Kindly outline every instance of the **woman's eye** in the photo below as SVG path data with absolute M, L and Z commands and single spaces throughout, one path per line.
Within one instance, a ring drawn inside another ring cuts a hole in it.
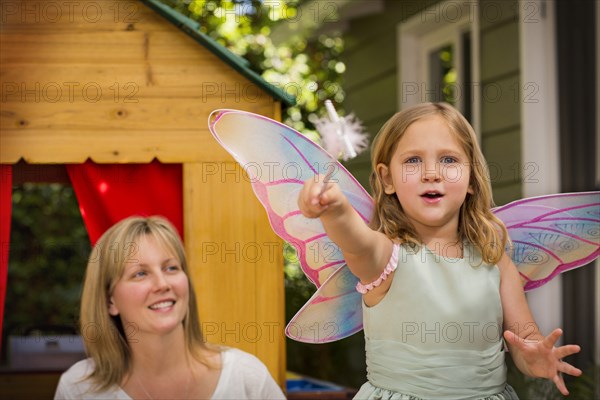
M 181 268 L 180 267 L 176 265 L 174 265 L 166 267 L 166 270 L 169 271 L 179 271 Z
M 146 272 L 144 271 L 138 271 L 133 274 L 133 278 L 140 278 L 146 276 Z
M 457 162 L 456 158 L 448 156 L 444 157 L 442 157 L 441 162 L 442 163 L 453 163 Z

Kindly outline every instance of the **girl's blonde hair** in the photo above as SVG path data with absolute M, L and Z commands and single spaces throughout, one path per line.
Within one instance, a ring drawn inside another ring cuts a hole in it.
M 474 194 L 468 194 L 460 209 L 459 226 L 459 239 L 470 243 L 480 250 L 484 263 L 496 264 L 504 253 L 508 238 L 505 226 L 491 211 L 493 205 L 492 192 L 487 165 L 477 141 L 476 133 L 466 119 L 453 107 L 445 103 L 423 103 L 397 113 L 386 122 L 377 135 L 373 143 L 371 152 L 372 170 L 370 181 L 375 202 L 374 214 L 370 224 L 372 228 L 383 233 L 391 239 L 398 239 L 402 242 L 421 246 L 421 241 L 416 231 L 405 214 L 396 194 L 385 194 L 383 182 L 376 165 L 383 164 L 389 167 L 398 143 L 410 125 L 421 119 L 438 116 L 445 120 L 450 130 L 462 145 L 470 164 L 470 184 Z
M 114 317 L 109 314 L 109 299 L 116 284 L 122 276 L 126 262 L 135 257 L 138 239 L 148 234 L 176 257 L 188 278 L 189 300 L 188 309 L 183 321 L 186 348 L 193 357 L 204 364 L 209 365 L 204 359 L 203 349 L 208 349 L 201 332 L 195 293 L 189 277 L 189 272 L 183 245 L 175 228 L 163 217 L 129 217 L 117 223 L 104 233 L 92 250 L 88 263 L 82 293 L 80 316 L 80 328 L 88 356 L 93 359 L 95 367 L 89 378 L 96 384 L 96 388 L 102 391 L 114 385 L 119 385 L 131 367 L 131 353 L 126 334 L 133 334 L 133 327 L 123 326 L 119 316 Z

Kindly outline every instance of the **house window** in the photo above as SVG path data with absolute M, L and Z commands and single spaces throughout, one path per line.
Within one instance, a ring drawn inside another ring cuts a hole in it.
M 416 104 L 429 101 L 450 103 L 462 112 L 477 130 L 479 101 L 474 83 L 478 81 L 478 77 L 474 76 L 478 68 L 478 36 L 474 34 L 478 29 L 478 11 L 474 4 L 467 5 L 448 1 L 436 4 L 421 11 L 411 18 L 401 23 L 398 30 L 399 56 L 399 103 L 401 109 Z
M 455 85 L 456 81 L 456 69 L 453 64 L 454 53 L 455 51 L 453 44 L 447 44 L 439 48 L 431 50 L 428 55 L 428 59 L 429 69 L 428 67 L 429 82 L 434 94 L 432 101 L 444 101 L 452 104 L 456 104 L 456 89 Z

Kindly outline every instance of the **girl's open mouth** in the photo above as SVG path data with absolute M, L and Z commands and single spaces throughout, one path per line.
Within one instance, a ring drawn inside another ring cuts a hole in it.
M 421 197 L 423 197 L 427 199 L 437 199 L 443 197 L 443 194 L 438 192 L 433 191 L 431 192 L 427 192 L 421 195 Z

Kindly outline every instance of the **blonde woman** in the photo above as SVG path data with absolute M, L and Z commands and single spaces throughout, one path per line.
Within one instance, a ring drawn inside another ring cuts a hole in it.
M 89 358 L 78 362 L 62 375 L 55 395 L 55 399 L 265 399 L 284 399 L 284 395 L 262 363 L 254 356 L 233 348 L 219 348 L 205 344 L 200 328 L 194 290 L 188 276 L 189 272 L 182 243 L 174 227 L 165 219 L 158 217 L 130 217 L 114 225 L 100 239 L 93 250 L 88 263 L 82 296 L 80 321 L 81 331 Z

